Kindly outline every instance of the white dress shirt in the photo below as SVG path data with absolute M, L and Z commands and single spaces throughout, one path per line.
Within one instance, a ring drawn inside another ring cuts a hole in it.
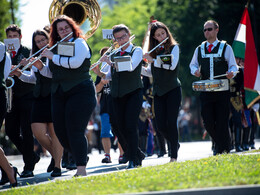
M 80 67 L 86 58 L 90 58 L 91 57 L 90 50 L 85 40 L 81 38 L 77 38 L 74 42 L 75 42 L 75 54 L 73 57 L 69 57 L 61 56 L 57 54 L 54 54 L 52 60 L 54 64 L 58 66 L 62 66 L 64 68 L 71 69 L 75 69 Z M 46 64 L 42 69 L 40 72 L 43 76 L 45 76 L 49 78 L 52 78 L 52 74 L 49 68 L 49 59 L 47 58 Z M 68 40 L 71 42 L 73 39 Z
M 172 56 L 173 54 L 173 59 L 171 65 L 170 70 L 172 70 L 172 71 L 176 69 L 179 59 L 179 46 L 177 45 L 175 45 L 171 52 Z M 147 67 L 142 66 L 142 70 L 141 74 L 148 77 L 152 77 L 151 68 L 151 64 L 149 63 Z M 158 60 L 154 59 L 154 66 L 157 66 L 157 61 Z
M 235 77 L 237 70 L 238 72 L 238 67 L 236 63 L 235 57 L 232 49 L 230 45 L 227 45 L 224 55 L 224 57 L 228 64 L 228 72 L 233 72 L 233 73 Z M 199 69 L 198 54 L 198 48 L 200 47 L 197 47 L 195 51 L 192 59 L 189 66 L 190 68 L 191 74 L 194 75 L 197 70 L 201 70 Z M 216 47 L 219 42 L 219 41 L 217 38 L 216 41 L 212 43 L 213 45 L 212 50 Z M 210 44 L 209 42 L 206 42 L 206 45 L 207 49 Z
M 132 70 L 128 72 L 130 72 L 134 71 L 138 66 L 142 60 L 143 58 L 143 52 L 141 47 L 136 47 L 136 49 L 135 49 L 131 58 L 132 62 L 131 60 Z M 111 80 L 112 76 L 111 78 L 111 66 L 109 66 L 110 68 L 106 71 L 102 71 L 102 73 L 106 74 L 106 78 L 104 79 L 108 80 Z M 126 50 L 123 50 L 126 52 L 130 53 L 132 49 L 133 45 L 133 44 L 129 43 L 131 44 L 128 46 Z M 122 50 L 118 51 L 117 53 L 122 51 Z

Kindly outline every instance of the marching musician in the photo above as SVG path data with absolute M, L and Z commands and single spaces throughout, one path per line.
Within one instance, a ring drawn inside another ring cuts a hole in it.
M 203 120 L 205 128 L 212 138 L 216 145 L 213 154 L 221 154 L 230 151 L 230 135 L 228 126 L 229 114 L 230 91 L 229 90 L 229 80 L 235 76 L 238 69 L 235 59 L 233 51 L 230 45 L 223 41 L 219 41 L 217 37 L 219 30 L 219 26 L 217 22 L 212 20 L 209 20 L 205 22 L 203 31 L 206 41 L 196 48 L 192 59 L 190 65 L 191 74 L 204 80 L 211 78 L 218 75 L 226 74 L 226 76 L 219 77 L 224 84 L 224 87 L 221 88 L 214 91 L 209 91 L 201 92 L 200 96 L 201 104 L 201 113 Z
M 137 47 L 130 43 L 130 31 L 128 27 L 124 24 L 120 24 L 113 27 L 113 36 L 120 46 L 127 44 L 115 53 L 110 58 L 106 55 L 101 58 L 102 62 L 106 62 L 110 67 L 107 72 L 101 72 L 97 66 L 93 69 L 96 74 L 102 78 L 107 80 L 111 80 L 111 86 L 110 84 L 111 93 L 113 104 L 115 111 L 118 124 L 119 132 L 117 132 L 123 135 L 119 136 L 118 137 L 121 145 L 129 162 L 127 169 L 130 169 L 141 165 L 144 155 L 140 150 L 138 146 L 138 122 L 139 114 L 141 110 L 142 102 L 142 92 L 143 84 L 141 80 L 142 55 L 142 51 L 141 47 Z
M 150 53 L 144 54 L 144 58 L 148 60 L 149 64 L 147 68 L 143 67 L 142 74 L 146 76 L 153 76 L 153 86 L 154 104 L 155 118 L 158 130 L 162 133 L 165 138 L 170 142 L 170 150 L 169 154 L 170 158 L 170 162 L 175 162 L 177 159 L 177 155 L 179 147 L 178 138 L 177 120 L 179 112 L 181 101 L 181 84 L 178 78 L 178 73 L 179 65 L 178 67 L 179 55 L 179 48 L 178 44 L 170 32 L 167 26 L 161 22 L 158 21 L 151 24 L 151 28 L 149 42 L 149 49 L 150 51 L 154 48 L 159 44 L 162 43 L 157 49 Z M 168 38 L 165 42 L 165 40 L 168 36 Z
M 62 45 L 66 48 L 65 50 L 61 47 L 57 48 L 56 46 L 52 51 L 46 49 L 42 52 L 42 56 L 47 58 L 46 66 L 34 64 L 40 71 L 43 76 L 52 77 L 51 94 L 52 92 L 52 112 L 54 128 L 56 134 L 63 147 L 71 152 L 76 162 L 77 168 L 76 176 L 86 176 L 87 152 L 87 140 L 85 136 L 85 130 L 91 115 L 96 105 L 96 100 L 94 84 L 89 73 L 91 51 L 85 40 L 80 28 L 72 18 L 64 15 L 59 15 L 52 23 L 50 29 L 50 46 L 54 46 L 59 41 L 64 38 L 67 38 L 63 41 L 67 44 Z M 72 31 L 72 35 L 68 36 Z M 63 53 L 66 50 L 67 53 Z
M 11 59 L 10 55 L 6 51 L 5 45 L 1 42 L 0 43 L 0 129 L 1 131 L 2 124 L 7 110 L 6 103 L 7 103 L 6 96 L 6 90 L 5 81 L 8 76 L 11 69 Z M 2 172 L 2 178 L 0 186 L 10 181 L 10 186 L 13 187 L 17 186 L 17 182 L 16 178 L 17 168 L 11 166 L 6 157 L 1 147 L 0 148 L 0 165 Z M 5 181 L 3 184 L 3 179 L 5 179 Z
M 36 83 L 34 90 L 34 99 L 32 107 L 31 121 L 31 125 L 33 133 L 35 137 L 44 148 L 48 150 L 52 157 L 51 163 L 47 169 L 47 172 L 52 172 L 51 175 L 52 177 L 56 177 L 61 175 L 61 160 L 63 152 L 63 149 L 54 131 L 51 112 L 51 78 L 46 77 L 40 74 L 37 68 L 32 67 L 30 74 L 26 74 L 18 70 L 13 73 L 23 81 L 29 83 Z M 46 31 L 42 30 L 37 30 L 33 33 L 32 40 L 32 55 L 36 53 L 35 58 L 41 54 L 37 52 L 48 44 L 49 40 L 49 36 Z M 41 60 L 36 61 L 36 63 L 45 64 L 46 62 L 46 58 L 42 58 Z M 22 63 L 27 64 L 26 60 L 22 60 L 21 64 Z M 31 59 L 34 60 L 34 58 Z
M 24 165 L 24 169 L 21 175 L 22 178 L 34 176 L 33 171 L 36 163 L 39 162 L 40 158 L 34 151 L 34 140 L 31 128 L 31 113 L 33 98 L 33 94 L 34 84 L 26 83 L 14 76 L 15 83 L 13 87 L 13 93 L 12 108 L 10 112 L 6 114 L 5 121 L 5 129 L 6 133 L 10 139 L 14 144 L 19 151 L 23 156 Z M 30 51 L 27 47 L 20 45 L 21 46 L 12 52 L 12 65 L 18 65 L 22 59 L 29 57 Z M 6 35 L 8 39 L 18 38 L 20 42 L 22 37 L 21 30 L 17 25 L 13 24 L 5 28 Z M 27 71 L 30 72 L 30 70 Z

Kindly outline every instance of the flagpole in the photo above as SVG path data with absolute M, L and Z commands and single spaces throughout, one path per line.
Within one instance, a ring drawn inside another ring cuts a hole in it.
M 248 8 L 250 3 L 250 0 L 248 0 L 246 6 L 244 7 Z

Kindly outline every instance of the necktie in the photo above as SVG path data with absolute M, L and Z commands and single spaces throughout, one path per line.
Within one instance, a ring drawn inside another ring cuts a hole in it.
M 125 55 L 125 51 L 120 51 L 120 55 L 121 57 L 124 53 Z
M 16 51 L 11 51 L 11 55 L 12 53 L 11 57 L 14 58 L 16 54 Z
M 210 44 L 208 47 L 208 51 L 211 52 L 212 50 L 213 44 Z

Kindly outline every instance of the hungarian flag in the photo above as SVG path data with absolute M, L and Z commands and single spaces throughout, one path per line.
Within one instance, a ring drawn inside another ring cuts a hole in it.
M 236 33 L 236 35 L 232 46 L 235 56 L 244 59 L 244 79 L 245 97 L 245 101 L 248 107 L 250 108 L 256 101 L 260 99 L 260 70 L 258 61 L 257 56 L 252 29 L 247 7 L 246 7 L 243 13 L 243 15 Z

